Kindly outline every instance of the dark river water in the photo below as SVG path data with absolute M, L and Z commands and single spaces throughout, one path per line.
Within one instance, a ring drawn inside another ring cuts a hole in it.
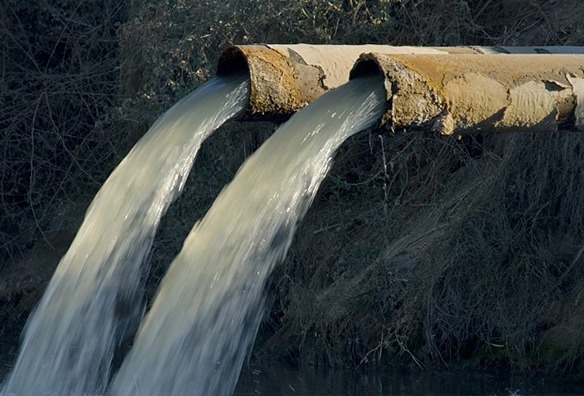
M 268 367 L 247 367 L 242 373 L 235 395 L 240 396 L 262 395 L 291 396 L 349 396 L 372 395 L 378 396 L 395 395 L 430 395 L 434 396 L 475 395 L 501 396 L 548 395 L 569 396 L 584 395 L 584 383 L 576 384 L 561 383 L 556 380 L 533 375 L 514 375 L 504 372 L 465 371 L 461 372 L 433 372 L 429 371 L 407 372 L 370 372 L 343 370 L 321 370 L 307 369 L 301 370 L 291 369 L 276 365 Z
M 482 371 L 442 372 L 428 371 L 390 371 L 326 370 L 310 368 L 302 369 L 294 369 L 278 364 L 261 365 L 251 364 L 243 368 L 234 396 L 361 396 L 365 395 L 378 396 L 400 395 L 453 396 L 473 395 L 496 396 L 525 396 L 529 395 L 568 396 L 584 395 L 584 383 L 567 383 L 560 378 L 549 378 L 527 374 L 513 374 L 506 372 Z M 8 371 L 15 357 L 16 347 L 4 344 L 0 341 L 0 384 Z

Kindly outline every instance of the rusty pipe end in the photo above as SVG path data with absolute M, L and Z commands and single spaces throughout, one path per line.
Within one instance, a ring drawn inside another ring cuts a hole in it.
M 391 129 L 398 127 L 410 128 L 417 126 L 434 129 L 443 134 L 457 134 L 478 133 L 486 131 L 501 131 L 575 129 L 584 130 L 584 78 L 584 55 L 497 55 L 452 54 L 447 56 L 373 53 L 361 56 L 351 71 L 350 77 L 355 78 L 366 74 L 383 72 L 384 76 L 388 110 L 383 119 Z
M 244 118 L 269 115 L 275 119 L 288 116 L 302 107 L 308 102 L 307 94 L 301 88 L 298 81 L 298 71 L 291 59 L 280 51 L 275 50 L 266 45 L 233 45 L 224 50 L 218 61 L 217 70 L 218 76 L 248 71 L 250 81 L 250 97 Z
M 434 128 L 434 120 L 444 110 L 444 104 L 442 99 L 431 85 L 427 78 L 399 60 L 399 54 L 367 53 L 360 56 L 350 73 L 350 79 L 355 79 L 364 76 L 380 75 L 383 79 L 384 88 L 386 93 L 386 110 L 381 119 L 381 124 L 392 130 L 396 128 Z M 444 57 L 445 55 L 436 55 L 436 58 Z M 427 55 L 416 55 L 422 58 Z M 446 55 L 449 57 L 455 55 Z
M 380 124 L 391 128 L 392 124 L 391 114 L 393 85 L 390 79 L 387 78 L 384 68 L 379 62 L 375 54 L 369 53 L 362 53 L 353 66 L 349 74 L 349 80 L 353 80 L 361 77 L 374 76 L 382 76 L 384 88 L 386 95 L 386 101 L 385 110 L 380 120 Z
M 217 66 L 217 76 L 224 76 L 244 72 L 249 72 L 249 67 L 245 53 L 239 48 L 241 47 L 235 45 L 227 48 L 223 51 L 218 61 Z

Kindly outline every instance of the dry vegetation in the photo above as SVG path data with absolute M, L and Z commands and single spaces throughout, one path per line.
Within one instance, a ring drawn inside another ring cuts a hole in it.
M 581 258 L 584 212 L 578 200 L 582 170 L 582 138 L 578 133 L 487 136 L 482 139 L 455 140 L 432 137 L 418 131 L 384 137 L 363 135 L 347 145 L 298 234 L 297 242 L 274 280 L 273 291 L 278 296 L 265 330 L 269 335 L 260 345 L 259 354 L 278 355 L 294 361 L 357 366 L 372 364 L 439 366 L 457 362 L 485 366 L 504 363 L 524 368 L 543 367 L 570 373 L 580 369 L 583 342 L 581 294 L 584 290 Z
M 352 138 L 338 153 L 336 163 L 300 228 L 287 259 L 274 273 L 270 290 L 272 304 L 260 331 L 255 354 L 260 359 L 280 358 L 299 364 L 359 366 L 371 364 L 441 366 L 462 362 L 477 365 L 504 364 L 578 374 L 584 354 L 584 277 L 581 254 L 584 248 L 583 151 L 581 135 L 573 132 L 444 138 L 421 131 L 371 131 Z M 417 0 L 336 0 L 325 2 L 306 0 L 187 1 L 177 0 L 77 1 L 67 0 L 26 3 L 10 0 L 0 3 L 0 135 L 3 151 L 0 161 L 0 334 L 14 340 L 46 280 L 46 268 L 57 264 L 34 258 L 63 247 L 80 222 L 84 209 L 105 178 L 141 134 L 166 109 L 212 75 L 220 52 L 230 43 L 293 42 L 330 43 L 389 43 L 397 45 L 582 45 L 584 41 L 584 9 L 579 0 Z M 182 197 L 171 208 L 154 243 L 151 285 L 155 285 L 188 231 L 244 160 L 275 128 L 274 123 L 237 123 L 222 128 L 204 144 Z
M 0 249 L 3 260 L 0 267 L 14 261 L 20 252 L 29 248 L 34 241 L 43 238 L 69 221 L 77 222 L 64 213 L 69 207 L 68 201 L 77 201 L 87 187 L 95 192 L 110 169 L 104 168 L 125 153 L 117 153 L 116 146 L 120 136 L 114 132 L 112 117 L 117 99 L 117 44 L 115 26 L 120 23 L 123 13 L 117 1 L 95 2 L 60 1 L 58 5 L 42 1 L 31 4 L 8 0 L 0 5 L 0 139 L 2 150 L 0 161 Z

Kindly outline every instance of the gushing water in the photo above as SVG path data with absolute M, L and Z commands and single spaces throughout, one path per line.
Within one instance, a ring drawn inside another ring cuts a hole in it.
M 253 342 L 263 311 L 262 297 L 266 280 L 274 265 L 285 256 L 298 222 L 310 205 L 319 186 L 330 166 L 334 152 L 342 142 L 352 134 L 373 124 L 382 114 L 385 94 L 380 76 L 355 80 L 326 94 L 295 115 L 258 149 L 244 164 L 233 181 L 223 190 L 205 217 L 194 227 L 164 278 L 152 307 L 142 324 L 133 347 L 115 378 L 109 393 L 113 395 L 228 395 L 232 393 L 246 355 Z
M 52 394 L 59 395 L 103 393 L 107 385 L 114 348 L 133 321 L 138 322 L 142 316 L 141 297 L 143 263 L 162 215 L 183 186 L 201 142 L 225 121 L 243 110 L 247 102 L 248 84 L 246 74 L 232 77 L 213 79 L 179 102 L 158 120 L 114 171 L 99 191 L 87 212 L 83 223 L 70 248 L 61 261 L 40 303 L 29 320 L 20 353 L 13 370 L 3 388 L 4 395 L 15 394 L 20 396 Z

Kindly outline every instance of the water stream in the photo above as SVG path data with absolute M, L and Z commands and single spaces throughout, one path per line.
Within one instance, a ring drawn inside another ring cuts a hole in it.
M 161 217 L 183 186 L 197 152 L 203 140 L 223 123 L 243 110 L 248 100 L 248 75 L 239 75 L 223 78 L 214 78 L 176 104 L 159 119 L 117 167 L 96 195 L 70 248 L 61 261 L 41 301 L 29 319 L 20 352 L 12 372 L 3 386 L 4 395 L 15 394 L 19 396 L 52 394 L 59 395 L 84 394 L 100 394 L 104 392 L 110 376 L 111 361 L 115 347 L 123 336 L 139 323 L 143 312 L 141 287 L 143 282 L 144 268 L 143 264 Z
M 109 394 L 122 396 L 137 395 L 229 395 L 233 393 L 246 354 L 252 346 L 263 311 L 262 300 L 265 283 L 273 267 L 286 254 L 298 222 L 310 205 L 319 186 L 330 166 L 334 152 L 343 141 L 351 135 L 374 124 L 384 109 L 385 95 L 381 77 L 368 77 L 356 80 L 325 94 L 294 116 L 274 133 L 242 166 L 234 179 L 220 194 L 204 218 L 195 226 L 163 279 L 151 309 L 143 321 L 133 347 L 115 378 Z

